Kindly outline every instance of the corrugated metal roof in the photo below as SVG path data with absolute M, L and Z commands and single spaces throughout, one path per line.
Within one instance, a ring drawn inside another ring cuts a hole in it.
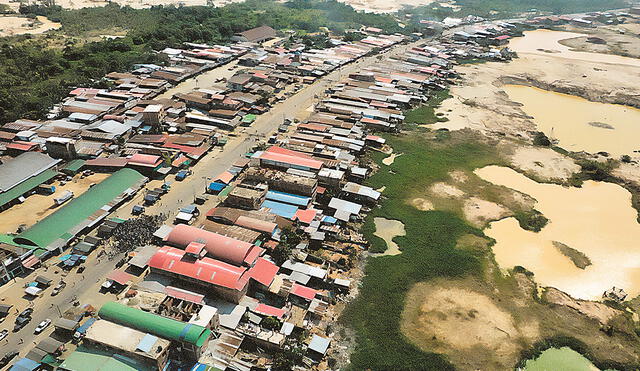
M 238 240 L 202 229 L 182 224 L 175 227 L 164 240 L 169 244 L 182 247 L 186 247 L 192 242 L 196 241 L 205 243 L 205 247 L 207 251 L 212 257 L 223 260 L 236 265 L 241 265 L 252 247 L 251 243 Z
M 61 161 L 50 157 L 48 155 L 37 152 L 26 152 L 0 165 L 0 174 L 3 174 L 0 178 L 0 192 L 5 192 L 30 178 L 38 175 Z

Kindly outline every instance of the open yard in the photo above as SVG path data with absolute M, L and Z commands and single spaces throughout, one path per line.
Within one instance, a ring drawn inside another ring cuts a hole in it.
M 54 199 L 63 193 L 68 190 L 74 193 L 74 197 L 77 197 L 88 189 L 90 184 L 95 183 L 99 183 L 108 177 L 110 174 L 97 173 L 81 179 L 80 175 L 76 175 L 71 182 L 67 182 L 64 186 L 60 186 L 60 181 L 54 181 L 53 184 L 56 188 L 55 194 L 47 195 L 35 194 L 27 197 L 24 203 L 15 205 L 2 213 L 2 218 L 0 218 L 0 233 L 5 233 L 16 232 L 17 228 L 22 224 L 30 226 L 54 212 L 59 208 L 54 206 Z

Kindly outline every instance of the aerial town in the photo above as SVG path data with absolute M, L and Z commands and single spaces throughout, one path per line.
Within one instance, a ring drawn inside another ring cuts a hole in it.
M 579 66 L 573 50 L 563 59 L 546 44 L 528 50 L 517 41 L 543 32 L 588 33 L 588 46 L 603 47 L 608 37 L 633 37 L 640 46 L 640 6 L 617 10 L 490 19 L 476 15 L 440 20 L 420 20 L 411 34 L 364 25 L 339 34 L 325 28 L 317 33 L 327 42 L 323 47 L 310 46 L 294 34 L 264 25 L 238 32 L 226 43 L 187 42 L 155 51 L 164 63 L 139 63 L 126 70 L 108 72 L 97 85 L 76 86 L 42 118 L 20 118 L 0 125 L 0 365 L 2 369 L 87 371 L 126 370 L 311 370 L 368 369 L 555 370 L 633 369 L 640 364 L 638 318 L 640 286 L 625 271 L 637 269 L 638 253 L 619 254 L 612 246 L 604 256 L 570 239 L 550 236 L 553 227 L 571 229 L 554 212 L 553 202 L 599 203 L 559 193 L 574 189 L 586 192 L 599 179 L 614 187 L 601 204 L 616 203 L 619 187 L 626 221 L 618 220 L 637 250 L 640 169 L 636 164 L 639 129 L 605 128 L 614 124 L 590 115 L 588 128 L 631 136 L 629 148 L 618 138 L 612 147 L 590 148 L 557 123 L 530 125 L 544 115 L 545 107 L 530 107 L 519 88 L 590 98 L 575 92 L 604 86 L 596 78 L 561 86 L 565 74 L 611 73 L 620 95 L 602 93 L 598 105 L 628 105 L 630 121 L 640 120 L 640 97 L 626 85 L 637 86 L 640 50 L 612 57 L 637 61 L 633 67 L 620 60 L 600 62 L 603 69 Z M 562 60 L 569 65 L 554 75 L 540 75 L 534 63 L 515 71 L 528 58 Z M 553 252 L 514 254 L 516 243 L 533 238 L 547 238 Z M 615 177 L 582 178 L 588 161 L 611 164 Z M 555 366 L 531 366 L 531 359 L 545 356 L 545 349 L 558 350 Z M 410 145 L 422 135 L 424 155 L 412 155 Z M 530 184 L 558 187 L 554 200 Z M 635 33 L 609 30 L 630 24 Z M 447 246 L 447 258 L 431 245 Z M 422 121 L 427 106 L 434 122 Z

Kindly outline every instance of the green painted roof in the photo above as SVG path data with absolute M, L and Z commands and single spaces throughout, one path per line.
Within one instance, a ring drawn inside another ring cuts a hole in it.
M 211 335 L 210 330 L 201 326 L 182 322 L 164 317 L 120 304 L 115 302 L 108 302 L 102 306 L 98 314 L 103 319 L 144 332 L 169 340 L 188 343 L 201 347 Z
M 4 234 L 0 234 L 0 244 L 4 243 L 10 245 L 20 247 L 29 250 L 33 250 L 37 251 L 37 247 L 16 243 L 13 240 L 15 236 L 14 235 Z
M 5 192 L 0 194 L 0 207 L 1 207 L 26 193 L 55 177 L 58 173 L 52 169 L 48 169 L 37 175 L 28 179 Z
M 81 346 L 68 356 L 60 366 L 62 369 L 73 371 L 150 371 L 154 369 L 131 358 L 96 349 Z
M 71 200 L 57 211 L 43 219 L 22 233 L 13 240 L 17 243 L 30 244 L 44 248 L 50 245 L 59 238 L 66 238 L 74 235 L 71 230 L 126 190 L 144 178 L 141 174 L 134 170 L 126 168 L 120 170 L 88 190 L 77 198 Z
M 67 170 L 71 172 L 76 172 L 87 162 L 84 160 L 80 159 L 76 159 L 71 161 L 61 170 Z

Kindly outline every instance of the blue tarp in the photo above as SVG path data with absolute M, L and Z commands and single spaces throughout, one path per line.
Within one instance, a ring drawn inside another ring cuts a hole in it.
M 331 216 L 325 216 L 322 220 L 322 222 L 329 224 L 335 224 L 337 221 L 337 219 Z
M 26 358 L 22 358 L 16 362 L 9 370 L 12 371 L 30 371 L 35 370 L 40 367 L 41 364 L 30 359 Z
M 69 254 L 65 255 L 64 255 L 60 257 L 59 256 L 59 260 L 64 261 L 69 260 L 67 259 L 71 258 L 71 255 Z
M 211 191 L 218 192 L 225 188 L 226 186 L 224 183 L 214 182 L 210 184 L 208 188 Z
M 155 336 L 147 333 L 140 341 L 136 348 L 144 352 L 149 352 L 157 341 L 158 341 L 158 337 Z
M 98 319 L 94 318 L 89 318 L 84 324 L 77 328 L 76 332 L 83 334 L 88 330 L 88 328 Z
M 266 200 L 261 206 L 271 209 L 271 212 L 275 214 L 283 217 L 292 220 L 298 210 L 299 209 L 295 206 L 270 200 Z
M 311 199 L 309 197 L 301 196 L 283 192 L 275 191 L 268 191 L 266 197 L 269 200 L 285 203 L 298 206 L 307 207 Z
M 197 209 L 196 205 L 191 204 L 191 205 L 180 208 L 180 212 L 184 212 L 189 214 L 193 214 L 195 213 Z

